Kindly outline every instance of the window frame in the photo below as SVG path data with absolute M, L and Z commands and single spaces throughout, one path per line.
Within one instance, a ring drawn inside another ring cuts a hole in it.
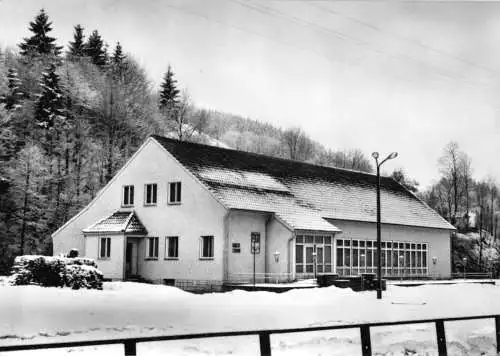
M 121 206 L 124 207 L 133 207 L 135 202 L 135 188 L 133 184 L 128 184 L 130 185 L 124 185 L 122 186 L 121 195 Z M 128 196 L 127 196 L 129 203 L 126 204 L 125 201 L 125 191 L 127 187 L 128 189 Z M 129 188 L 132 187 L 132 189 Z M 131 200 L 131 204 L 130 202 Z
M 204 235 L 200 237 L 200 244 L 199 259 L 202 260 L 213 260 L 215 255 L 214 247 L 215 243 L 215 239 L 213 235 Z M 209 247 L 208 249 L 211 254 L 210 256 L 204 256 L 204 250 L 205 250 L 204 246 L 204 242 L 206 238 L 210 239 L 211 243 L 211 250 Z
M 98 260 L 110 260 L 111 258 L 111 237 L 99 237 L 98 250 Z M 102 251 L 103 244 L 103 240 L 105 240 L 106 241 L 104 247 L 105 256 L 102 256 L 103 249 Z
M 145 251 L 146 253 L 145 260 L 158 260 L 159 250 L 159 237 L 150 236 L 152 237 L 146 237 L 146 247 Z M 152 257 L 149 253 L 151 249 L 150 248 L 151 240 L 155 241 L 153 248 L 153 255 Z M 156 251 L 156 255 L 155 253 Z
M 182 182 L 180 181 L 171 181 L 167 183 L 168 195 L 167 204 L 170 205 L 180 205 L 182 202 Z M 172 186 L 175 186 L 174 190 L 175 198 L 176 199 L 172 200 Z
M 144 206 L 156 206 L 158 202 L 158 184 L 156 183 L 147 183 L 145 184 L 144 185 Z M 148 186 L 151 186 L 151 202 L 147 202 L 147 194 Z M 153 201 L 153 197 L 156 198 L 154 202 Z M 157 189 L 153 189 L 154 186 Z M 153 193 L 154 191 L 154 195 Z
M 165 252 L 164 259 L 167 260 L 178 260 L 179 258 L 179 237 L 177 236 L 166 236 L 165 239 Z M 170 256 L 170 249 L 171 239 L 173 239 L 175 238 L 176 240 L 175 252 L 176 256 Z

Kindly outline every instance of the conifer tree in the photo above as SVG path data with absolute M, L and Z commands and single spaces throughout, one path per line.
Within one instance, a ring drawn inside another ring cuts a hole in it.
M 20 88 L 21 82 L 18 76 L 17 71 L 13 68 L 9 68 L 7 74 L 7 85 L 8 91 L 4 94 L 0 96 L 0 104 L 3 104 L 6 110 L 9 111 L 20 107 L 20 103 L 24 95 Z
M 105 49 L 103 40 L 97 30 L 94 30 L 89 37 L 85 46 L 85 52 L 86 56 L 90 57 L 93 63 L 98 66 L 101 67 L 105 66 L 107 62 L 107 54 Z
M 52 24 L 49 20 L 47 14 L 43 8 L 36 17 L 34 21 L 30 22 L 29 29 L 33 34 L 31 37 L 26 38 L 18 45 L 21 50 L 21 55 L 25 56 L 48 55 L 53 55 L 57 56 L 61 53 L 62 46 L 57 46 L 55 42 L 57 38 L 51 37 L 47 34 L 52 31 Z
M 64 121 L 64 101 L 60 85 L 60 80 L 59 76 L 56 72 L 56 67 L 54 64 L 50 64 L 47 72 L 42 73 L 42 79 L 40 84 L 42 89 L 42 91 L 36 103 L 35 112 L 35 119 L 39 127 L 46 129 L 51 129 L 61 121 Z
M 167 71 L 164 76 L 164 79 L 161 85 L 161 89 L 159 95 L 160 95 L 159 102 L 160 109 L 170 109 L 176 106 L 178 102 L 179 91 L 177 88 L 177 82 L 174 78 L 174 74 L 170 65 L 169 64 Z
M 84 28 L 79 24 L 74 27 L 73 41 L 69 41 L 69 48 L 68 55 L 72 56 L 73 57 L 81 57 L 85 56 L 85 46 L 84 37 L 85 37 L 83 33 Z
M 123 53 L 123 49 L 119 41 L 118 41 L 116 45 L 112 56 L 112 60 L 113 64 L 117 65 L 121 65 L 124 61 L 126 57 Z

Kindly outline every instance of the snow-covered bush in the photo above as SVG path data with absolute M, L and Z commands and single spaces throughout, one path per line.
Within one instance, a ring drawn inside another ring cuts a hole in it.
M 103 276 L 101 272 L 96 268 L 92 266 L 86 265 L 73 264 L 66 267 L 66 274 L 65 285 L 74 289 L 86 288 L 89 289 L 102 289 L 102 284 Z
M 17 285 L 38 284 L 44 286 L 70 287 L 74 289 L 84 288 L 93 289 L 102 289 L 103 274 L 97 269 L 97 265 L 94 260 L 86 258 L 76 258 L 54 257 L 31 255 L 17 257 L 14 262 L 10 279 L 10 284 Z

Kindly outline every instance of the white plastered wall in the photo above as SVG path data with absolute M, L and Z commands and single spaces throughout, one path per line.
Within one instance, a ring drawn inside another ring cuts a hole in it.
M 53 234 L 54 254 L 65 253 L 72 248 L 77 248 L 81 251 L 87 251 L 82 231 L 97 221 L 110 215 L 121 208 L 122 189 L 123 185 L 135 185 L 134 210 L 148 231 L 148 236 L 159 237 L 159 253 L 158 260 L 145 260 L 145 243 L 144 239 L 139 243 L 138 272 L 142 277 L 157 281 L 167 278 L 184 279 L 223 280 L 223 220 L 226 210 L 202 185 L 161 146 L 151 137 L 128 162 L 125 166 L 84 210 L 61 229 Z M 199 239 L 205 235 L 214 236 L 214 259 L 201 261 L 199 253 Z M 182 181 L 182 203 L 178 205 L 167 205 L 168 182 Z M 179 260 L 165 260 L 165 236 L 179 236 Z M 158 201 L 156 206 L 144 206 L 144 185 L 149 183 L 158 183 Z M 125 253 L 124 244 L 121 259 Z M 130 207 L 121 210 L 132 210 Z

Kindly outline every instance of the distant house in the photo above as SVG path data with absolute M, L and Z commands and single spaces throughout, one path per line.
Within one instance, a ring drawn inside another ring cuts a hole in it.
M 228 281 L 249 279 L 254 268 L 259 279 L 266 277 L 272 280 L 296 280 L 324 273 L 337 273 L 341 275 L 357 275 L 364 272 L 376 272 L 376 176 L 355 171 L 325 167 L 234 150 L 178 141 L 158 136 L 151 136 L 86 207 L 53 234 L 54 254 L 66 253 L 72 248 L 78 248 L 85 256 L 96 259 L 106 278 L 124 279 L 130 276 L 138 276 L 158 282 L 181 284 L 187 282 L 221 284 Z M 390 277 L 439 275 L 443 277 L 450 277 L 450 232 L 455 228 L 393 179 L 383 177 L 381 181 L 383 274 Z M 252 244 L 257 254 L 252 254 Z
M 471 229 L 477 229 L 477 213 L 474 211 L 468 211 L 470 212 L 466 212 L 458 213 L 456 219 L 456 225 L 458 229 L 462 230 Z

